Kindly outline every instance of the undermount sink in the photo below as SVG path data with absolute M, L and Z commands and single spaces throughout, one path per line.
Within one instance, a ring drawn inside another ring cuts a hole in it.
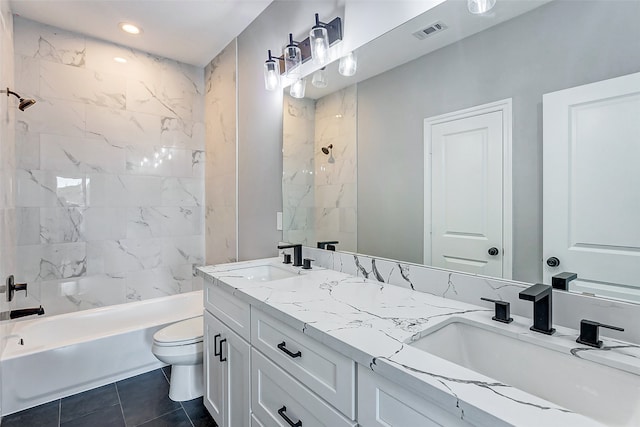
M 259 265 L 231 270 L 229 272 L 235 275 L 236 274 L 248 280 L 254 281 L 265 282 L 283 279 L 296 276 L 298 272 L 272 265 L 267 264 L 265 265 Z
M 443 326 L 433 330 L 409 345 L 541 398 L 575 412 L 612 426 L 640 426 L 640 376 L 629 373 L 534 344 L 504 333 L 497 328 L 463 319 L 454 319 Z

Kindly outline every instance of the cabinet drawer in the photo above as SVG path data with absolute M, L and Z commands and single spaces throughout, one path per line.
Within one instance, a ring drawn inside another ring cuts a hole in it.
M 264 427 L 291 427 L 301 420 L 303 427 L 354 427 L 356 423 L 347 419 L 337 411 L 272 362 L 259 352 L 252 348 L 251 362 L 252 366 L 252 386 L 251 397 L 254 416 L 261 422 Z
M 355 364 L 352 360 L 309 337 L 259 310 L 252 308 L 252 345 L 258 349 L 286 371 L 339 410 L 349 418 L 355 419 Z
M 361 427 L 427 427 L 436 426 L 469 427 L 472 426 L 457 416 L 443 409 L 427 399 L 403 387 L 376 374 L 366 367 L 358 365 L 358 422 Z
M 209 311 L 239 335 L 247 341 L 250 341 L 250 305 L 240 300 L 236 297 L 215 285 L 207 282 L 204 292 L 204 301 L 205 309 Z

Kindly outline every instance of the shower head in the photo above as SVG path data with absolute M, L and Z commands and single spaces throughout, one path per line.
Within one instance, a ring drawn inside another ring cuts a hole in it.
M 28 99 L 20 98 L 20 100 L 18 108 L 22 111 L 23 111 L 28 108 L 35 104 L 37 102 L 33 99 Z
M 12 91 L 8 88 L 6 89 L 7 95 L 7 96 L 12 95 L 19 99 L 19 107 L 18 105 L 19 110 L 23 111 L 28 108 L 35 104 L 37 102 L 33 99 L 31 99 L 27 98 L 27 99 L 23 98 L 18 94 Z
M 321 149 L 324 154 L 327 155 L 331 152 L 329 151 L 332 150 L 333 146 L 332 144 L 331 144 L 326 147 L 322 147 Z

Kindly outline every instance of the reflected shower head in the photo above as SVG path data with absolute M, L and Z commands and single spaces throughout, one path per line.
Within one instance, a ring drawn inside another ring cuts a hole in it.
M 331 152 L 329 151 L 332 150 L 333 146 L 332 144 L 331 144 L 326 147 L 322 147 L 321 149 L 324 154 L 327 155 Z
M 36 103 L 35 99 L 31 99 L 27 98 L 27 99 L 21 97 L 21 96 L 7 88 L 6 90 L 7 94 L 7 96 L 12 95 L 19 99 L 19 107 L 18 105 L 19 110 L 23 111 Z

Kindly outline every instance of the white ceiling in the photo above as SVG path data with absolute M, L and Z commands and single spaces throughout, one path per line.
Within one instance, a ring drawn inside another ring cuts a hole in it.
M 22 17 L 68 30 L 84 34 L 168 58 L 203 67 L 251 23 L 273 0 L 11 0 L 10 4 L 13 12 Z M 134 36 L 122 32 L 117 25 L 122 22 L 131 22 L 144 29 L 141 35 Z

